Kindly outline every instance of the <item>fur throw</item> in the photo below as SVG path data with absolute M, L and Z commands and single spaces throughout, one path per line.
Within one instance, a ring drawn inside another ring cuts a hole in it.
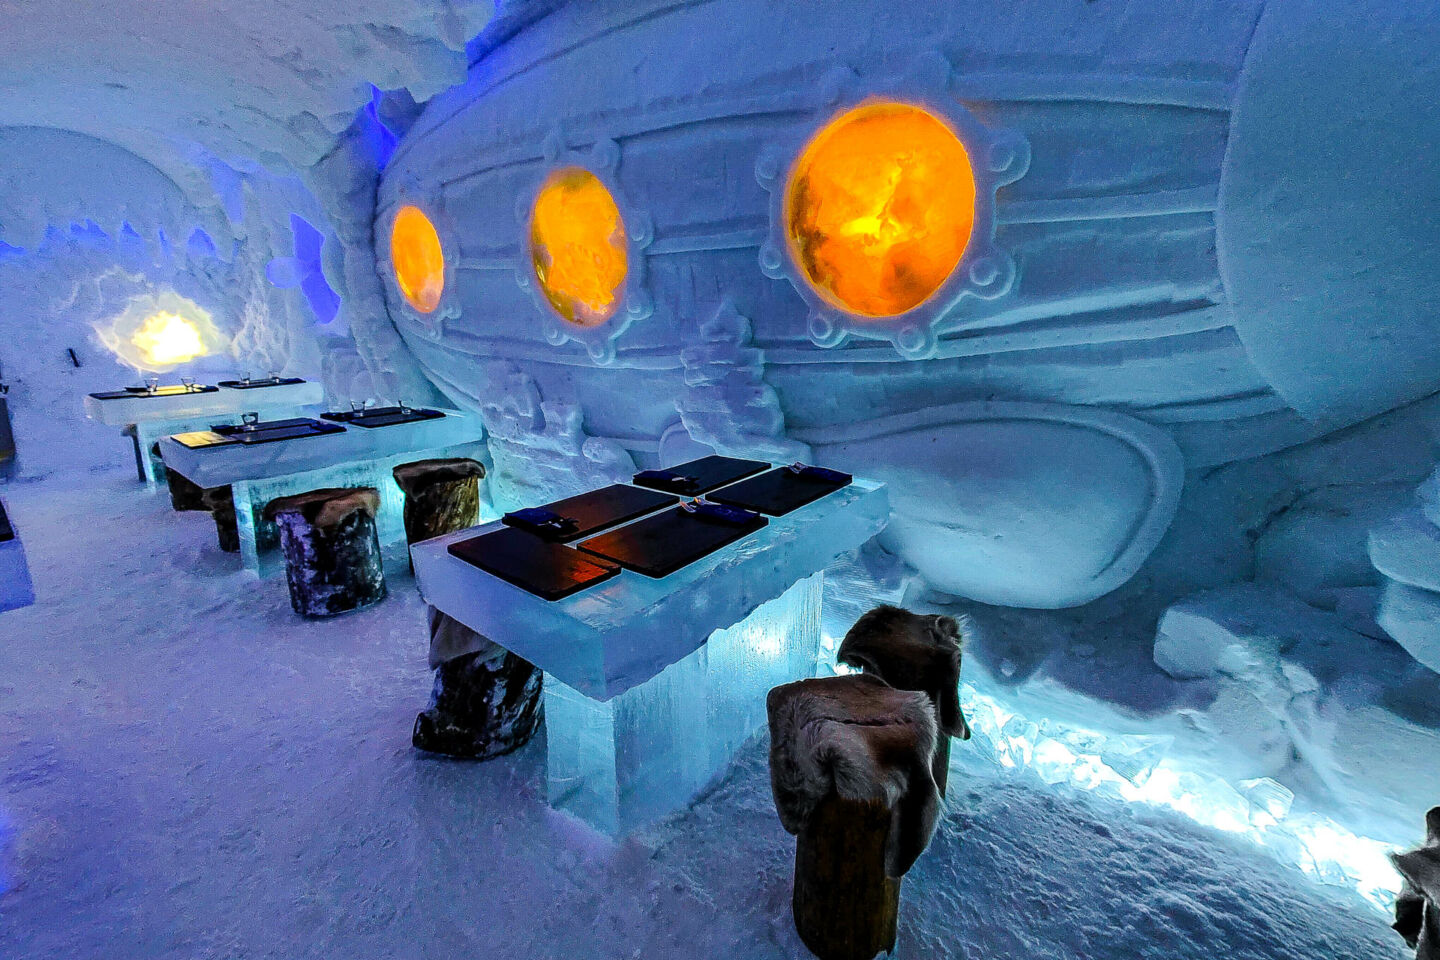
M 1395 906 L 1396 921 L 1393 926 L 1416 952 L 1417 960 L 1440 960 L 1440 806 L 1427 813 L 1427 840 L 1424 846 L 1409 852 L 1392 855 L 1392 861 L 1405 880 Z
M 886 850 L 888 876 L 902 877 L 931 840 L 939 812 L 938 791 L 930 768 L 938 737 L 933 710 L 925 694 L 893 689 L 878 678 L 862 675 L 801 680 L 772 689 L 767 698 L 771 742 L 770 761 L 772 788 L 781 823 L 788 832 L 798 835 L 821 800 L 832 793 L 847 800 L 880 802 L 890 809 L 892 818 Z
M 896 689 L 921 691 L 927 694 L 935 708 L 940 733 L 968 740 L 971 731 L 961 709 L 958 688 L 961 666 L 961 623 L 954 617 L 939 615 L 919 615 L 894 606 L 882 605 L 864 614 L 847 633 L 837 652 L 837 660 L 877 676 Z

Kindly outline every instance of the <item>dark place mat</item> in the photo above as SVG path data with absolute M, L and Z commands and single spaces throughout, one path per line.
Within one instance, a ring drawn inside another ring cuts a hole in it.
M 583 554 L 573 548 L 549 541 L 517 528 L 506 528 L 451 544 L 447 550 L 450 554 L 504 581 L 550 601 L 558 600 L 619 574 L 620 566 Z
M 150 393 L 145 387 L 131 387 L 116 391 L 93 393 L 88 395 L 98 400 L 131 399 L 158 397 L 167 397 L 179 395 L 218 392 L 218 386 L 201 385 L 197 384 L 194 388 L 187 391 L 183 385 L 160 386 L 155 393 Z
M 796 473 L 788 467 L 782 467 L 740 482 L 709 495 L 709 499 L 721 503 L 742 507 L 772 516 L 781 516 L 843 488 L 851 484 L 852 476 L 838 473 L 835 479 L 824 479 Z
M 695 496 L 767 470 L 771 466 L 768 462 L 733 458 L 721 456 L 708 456 L 687 463 L 659 470 L 644 471 L 635 475 L 633 482 L 639 486 L 689 496 Z
M 14 539 L 14 531 L 11 525 L 5 510 L 3 501 L 0 501 L 0 542 L 6 542 Z
M 286 385 L 300 384 L 306 382 L 303 378 L 266 378 L 259 380 L 251 380 L 247 382 L 242 380 L 233 380 L 219 381 L 217 386 L 226 388 L 243 390 Z
M 372 428 L 444 418 L 447 414 L 437 410 L 418 408 L 413 408 L 403 413 L 399 407 L 382 407 L 365 411 L 363 415 L 352 411 L 327 412 L 320 415 L 323 419 L 339 423 L 368 428 Z
M 340 425 L 307 418 L 295 418 L 257 423 L 253 430 L 246 431 L 243 425 L 220 425 L 212 427 L 212 432 L 239 444 L 250 445 L 344 432 L 345 428 Z
M 598 490 L 546 504 L 539 508 L 572 521 L 563 531 L 550 531 L 545 533 L 546 538 L 561 542 L 569 542 L 677 503 L 678 497 L 622 484 L 614 484 Z M 513 514 L 502 518 L 507 525 L 520 527 L 526 525 Z
M 581 550 L 619 563 L 624 567 L 653 578 L 664 577 L 766 526 L 768 521 L 757 515 L 741 525 L 734 525 L 700 517 L 680 507 L 671 509 L 593 538 L 578 545 Z

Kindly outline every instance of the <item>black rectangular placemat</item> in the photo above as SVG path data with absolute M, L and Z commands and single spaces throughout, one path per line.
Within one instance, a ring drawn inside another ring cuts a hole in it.
M 710 500 L 758 511 L 771 516 L 781 516 L 849 485 L 851 478 L 847 475 L 839 475 L 844 481 L 813 478 L 796 472 L 787 467 L 781 467 L 732 485 L 709 495 Z
M 265 379 L 245 381 L 227 380 L 218 382 L 218 386 L 230 389 L 237 389 L 241 390 L 262 388 L 275 386 L 300 384 L 306 382 L 303 378 L 265 378 Z
M 14 539 L 14 530 L 10 523 L 4 507 L 3 501 L 0 501 L 0 542 L 10 541 Z
M 736 526 L 699 518 L 678 506 L 671 509 L 585 541 L 578 546 L 581 550 L 619 563 L 627 568 L 653 578 L 664 577 L 766 526 L 768 521 L 758 516 L 748 525 Z
M 218 392 L 218 386 L 200 385 L 188 389 L 181 385 L 171 385 L 157 388 L 153 393 L 143 387 L 132 387 L 117 391 L 92 393 L 88 395 L 98 400 L 137 399 L 160 397 L 171 397 L 189 393 L 194 394 Z
M 322 419 L 359 427 L 372 428 L 444 418 L 446 414 L 439 410 L 416 408 L 402 411 L 400 407 L 391 407 L 372 408 L 363 413 L 348 411 L 329 412 L 321 414 Z
M 549 541 L 518 528 L 506 528 L 454 543 L 447 548 L 450 554 L 511 584 L 550 601 L 559 600 L 618 574 L 621 567 L 595 557 L 584 555 L 573 548 Z
M 672 495 L 621 484 L 614 484 L 604 488 L 544 505 L 540 508 L 574 522 L 566 533 L 550 537 L 560 542 L 569 542 L 677 503 L 678 498 Z M 513 524 L 512 519 L 506 518 L 506 524 Z
M 695 496 L 767 470 L 771 465 L 767 462 L 726 457 L 717 455 L 702 458 L 683 464 L 659 470 L 647 471 L 635 475 L 633 482 L 639 486 L 689 496 Z
M 213 432 L 241 444 L 250 445 L 344 432 L 345 428 L 341 425 L 307 418 L 294 418 L 254 424 L 253 430 L 246 430 L 243 425 L 220 425 L 212 427 Z

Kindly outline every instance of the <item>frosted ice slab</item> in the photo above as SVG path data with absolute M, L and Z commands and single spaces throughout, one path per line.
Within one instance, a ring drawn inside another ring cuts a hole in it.
M 652 678 L 607 701 L 595 700 L 547 674 L 544 684 L 549 802 L 610 835 L 619 835 L 682 807 L 727 767 L 735 751 L 766 722 L 765 695 L 774 686 L 814 675 L 824 574 L 817 572 L 763 605 L 733 627 L 715 631 L 703 645 Z
M 84 398 L 85 413 L 88 418 L 105 424 L 118 426 L 156 421 L 182 421 L 208 417 L 230 415 L 238 417 L 241 412 L 254 411 L 265 413 L 323 403 L 323 387 L 319 382 L 307 382 L 252 389 L 221 388 L 208 392 L 180 393 L 156 397 L 138 396 L 133 399 L 100 400 L 88 395 Z

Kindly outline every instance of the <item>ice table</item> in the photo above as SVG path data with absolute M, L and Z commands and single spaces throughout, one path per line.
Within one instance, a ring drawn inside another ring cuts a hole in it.
M 399 464 L 430 457 L 478 457 L 483 451 L 484 427 L 478 419 L 453 410 L 444 410 L 446 417 L 373 428 L 349 426 L 343 432 L 255 445 L 228 445 L 190 449 L 168 436 L 159 440 L 164 465 L 203 488 L 232 486 L 244 566 L 259 576 L 266 576 L 282 567 L 274 528 L 260 520 L 264 506 L 277 497 L 323 488 L 373 486 L 380 492 L 381 504 L 377 524 L 381 545 L 390 560 L 405 564 L 403 513 L 403 496 L 390 471 Z
M 317 382 L 302 381 L 294 384 L 284 384 L 248 389 L 220 388 L 207 392 L 174 393 L 160 396 L 137 395 L 133 398 L 101 399 L 88 395 L 83 399 L 86 417 L 107 425 L 124 427 L 134 441 L 138 478 L 152 486 L 157 483 L 156 465 L 149 454 L 151 445 L 162 437 L 192 430 L 202 430 L 217 422 L 235 423 L 243 412 L 255 411 L 267 419 L 323 403 L 323 386 Z
M 411 550 L 420 591 L 429 603 L 543 670 L 550 802 L 609 834 L 621 834 L 682 806 L 724 768 L 736 749 L 765 722 L 765 696 L 770 687 L 816 673 L 823 569 L 879 532 L 889 516 L 888 495 L 883 485 L 858 479 L 850 486 L 769 522 L 769 526 L 662 579 L 652 579 L 628 570 L 572 596 L 550 603 L 448 554 L 448 544 L 500 528 L 490 524 L 416 544 Z
M 0 612 L 27 606 L 34 602 L 33 588 L 22 542 L 6 512 L 3 501 L 0 501 Z

